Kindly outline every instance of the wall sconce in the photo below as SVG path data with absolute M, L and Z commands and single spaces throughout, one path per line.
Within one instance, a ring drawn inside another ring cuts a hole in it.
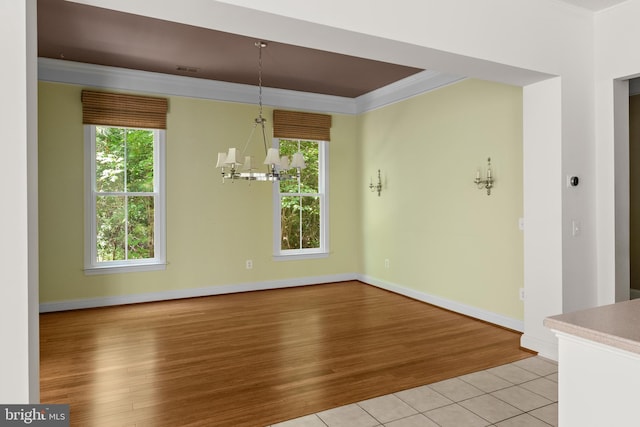
M 376 192 L 377 190 L 378 196 L 380 196 L 382 188 L 381 175 L 379 168 L 378 170 L 378 180 L 377 184 L 374 184 L 372 180 L 370 181 L 369 188 L 372 192 Z
M 493 186 L 494 180 L 492 177 L 491 163 L 491 159 L 489 158 L 487 159 L 488 163 L 486 177 L 486 179 L 482 179 L 480 170 L 477 170 L 476 177 L 474 181 L 478 189 L 487 189 L 487 195 L 491 195 L 491 189 Z

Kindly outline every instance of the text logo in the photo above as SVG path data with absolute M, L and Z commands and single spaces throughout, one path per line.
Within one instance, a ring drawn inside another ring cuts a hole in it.
M 52 405 L 41 404 L 37 405 L 0 405 L 0 427 L 11 426 L 63 427 L 69 427 L 69 405 L 62 405 L 58 404 Z

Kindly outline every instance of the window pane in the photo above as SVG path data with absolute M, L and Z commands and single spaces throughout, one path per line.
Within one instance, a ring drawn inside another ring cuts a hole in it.
M 153 173 L 154 163 L 154 136 L 153 131 L 140 129 L 126 129 L 126 153 L 127 187 L 126 191 L 131 192 L 154 192 L 154 177 Z
M 281 249 L 283 250 L 300 248 L 300 214 L 301 212 L 300 197 L 283 196 L 281 199 Z
M 293 155 L 298 151 L 302 152 L 307 167 L 301 171 L 301 182 L 299 187 L 297 181 L 284 181 L 280 182 L 280 193 L 318 193 L 319 144 L 314 141 L 280 140 L 280 154 L 285 155 L 292 159 Z
M 125 136 L 124 129 L 118 128 L 104 127 L 96 126 L 96 190 L 99 192 L 107 192 L 124 191 L 124 182 Z
M 303 196 L 299 197 L 283 196 L 281 199 L 281 250 L 294 249 L 307 249 L 320 247 L 320 197 Z
M 306 164 L 306 168 L 301 171 L 301 188 L 300 192 L 305 193 L 318 193 L 318 151 L 318 143 L 311 141 L 300 141 L 300 150 L 303 154 Z
M 138 197 L 128 197 L 128 259 L 142 259 L 154 257 L 154 196 L 140 196 Z
M 319 249 L 324 246 L 321 240 L 321 200 L 324 196 L 320 193 L 322 173 L 319 171 L 325 166 L 320 164 L 321 160 L 320 155 L 324 145 L 320 141 L 290 140 L 280 139 L 280 151 L 282 155 L 292 156 L 299 151 L 303 154 L 307 168 L 302 170 L 300 182 L 280 182 L 279 186 L 280 194 L 280 251 L 303 251 L 309 249 Z M 289 195 L 293 193 L 303 194 L 299 196 Z
M 298 181 L 296 180 L 288 180 L 286 181 L 280 181 L 280 192 L 283 193 L 297 193 L 299 192 L 299 188 Z
M 302 224 L 302 248 L 320 248 L 320 197 L 310 197 L 306 196 L 301 198 L 301 202 L 302 216 L 301 220 Z
M 280 140 L 279 149 L 281 156 L 288 156 L 291 161 L 293 156 L 298 150 L 298 141 L 286 140 Z M 280 193 L 298 193 L 299 189 L 297 180 L 290 181 L 280 181 Z
M 124 260 L 126 256 L 125 245 L 125 198 L 118 196 L 98 196 L 96 199 L 96 216 L 97 236 L 96 245 L 98 262 L 109 261 Z

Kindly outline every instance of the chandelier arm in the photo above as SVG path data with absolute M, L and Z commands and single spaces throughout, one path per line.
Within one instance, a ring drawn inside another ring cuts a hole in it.
M 276 165 L 280 165 L 280 158 L 277 148 L 269 148 L 270 144 L 267 143 L 267 138 L 265 125 L 266 120 L 263 116 L 263 98 L 262 75 L 262 49 L 268 46 L 264 41 L 259 41 L 254 44 L 259 48 L 258 57 L 259 114 L 255 120 L 250 134 L 242 150 L 241 155 L 245 155 L 249 145 L 252 141 L 256 130 L 256 126 L 260 125 L 264 148 L 267 156 L 266 163 L 270 169 L 267 173 L 252 172 L 253 168 L 248 169 L 250 172 L 237 172 L 234 166 L 242 164 L 234 163 L 231 167 L 230 172 L 225 172 L 224 165 L 222 167 L 223 184 L 226 178 L 234 181 L 240 179 L 251 181 L 265 181 L 274 182 L 284 180 L 298 180 L 300 183 L 300 171 L 304 166 L 304 161 L 302 161 L 302 166 L 297 166 L 297 171 L 295 175 L 285 171 L 281 172 L 277 172 Z M 245 158 L 245 166 L 249 161 Z M 273 155 L 271 150 L 274 150 Z
M 266 138 L 266 133 L 264 123 L 264 119 L 262 119 L 261 126 L 262 136 L 265 152 L 266 155 L 268 151 L 267 139 Z
M 251 131 L 249 136 L 244 146 L 242 151 L 242 155 L 244 156 L 246 152 L 246 150 L 251 141 L 257 125 L 257 123 L 254 123 L 254 124 Z

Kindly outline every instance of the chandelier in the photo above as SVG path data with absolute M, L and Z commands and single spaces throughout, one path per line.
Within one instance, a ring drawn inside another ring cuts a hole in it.
M 227 153 L 219 152 L 216 167 L 221 169 L 223 182 L 228 179 L 234 180 L 263 181 L 275 182 L 285 180 L 299 180 L 302 169 L 306 167 L 302 153 L 297 151 L 290 160 L 288 156 L 280 156 L 278 148 L 268 148 L 265 127 L 266 120 L 263 116 L 262 91 L 262 50 L 268 46 L 264 41 L 259 41 L 254 44 L 258 49 L 258 75 L 259 97 L 259 116 L 254 120 L 253 127 L 241 153 L 237 148 L 229 148 Z M 251 156 L 245 154 L 258 127 L 261 134 L 266 157 L 263 163 L 267 168 L 267 172 L 258 172 L 254 167 Z

